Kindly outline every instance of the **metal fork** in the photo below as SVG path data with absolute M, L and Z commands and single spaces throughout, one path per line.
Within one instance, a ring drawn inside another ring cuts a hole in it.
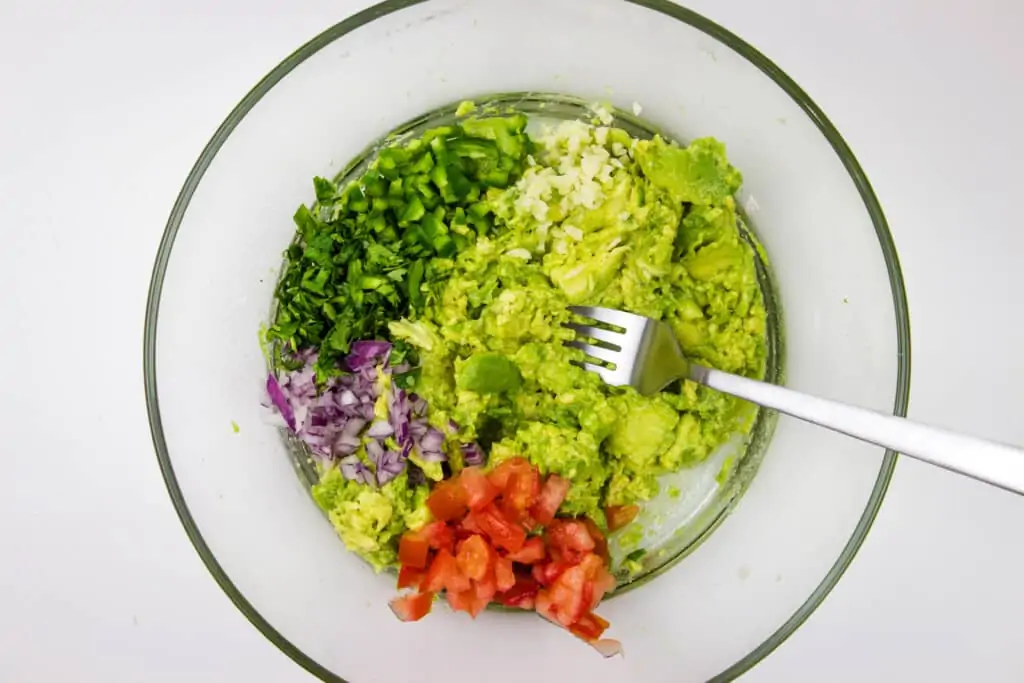
M 566 343 L 583 351 L 593 362 L 585 362 L 582 366 L 600 375 L 609 385 L 632 386 L 642 394 L 656 393 L 672 382 L 684 378 L 803 420 L 1020 494 L 1024 494 L 1024 450 L 974 437 L 954 433 L 913 422 L 907 419 L 808 395 L 779 386 L 690 363 L 683 356 L 671 328 L 665 323 L 646 317 L 611 309 L 591 307 L 569 307 L 574 314 L 602 325 L 567 323 L 581 337 Z

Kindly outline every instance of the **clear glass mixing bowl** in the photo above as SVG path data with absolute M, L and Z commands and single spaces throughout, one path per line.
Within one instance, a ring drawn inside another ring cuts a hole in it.
M 305 668 L 327 681 L 475 680 L 485 672 L 498 681 L 574 677 L 596 681 L 729 680 L 765 657 L 802 623 L 836 583 L 862 542 L 884 496 L 895 455 L 783 417 L 771 437 L 767 418 L 745 471 L 692 521 L 651 571 L 669 568 L 656 579 L 606 602 L 601 609 L 628 656 L 608 660 L 530 614 L 486 613 L 475 621 L 440 609 L 422 622 L 402 625 L 385 606 L 394 591 L 393 576 L 376 574 L 344 548 L 311 499 L 277 430 L 266 423 L 260 403 L 265 369 L 255 332 L 266 319 L 282 253 L 294 230 L 290 217 L 298 203 L 311 201 L 311 176 L 337 174 L 371 142 L 403 123 L 461 100 L 508 92 L 559 93 L 629 109 L 640 102 L 644 119 L 681 141 L 708 135 L 722 139 L 745 180 L 739 201 L 771 260 L 773 290 L 785 308 L 784 343 L 775 347 L 789 387 L 903 415 L 909 391 L 909 324 L 898 260 L 880 208 L 857 161 L 834 128 L 802 90 L 763 56 L 726 30 L 678 6 L 650 0 L 521 0 L 517 2 L 384 2 L 332 27 L 287 58 L 247 95 L 218 130 L 186 181 L 168 223 L 154 269 L 146 321 L 145 366 L 148 406 L 156 450 L 172 498 L 191 539 L 217 581 L 258 629 Z

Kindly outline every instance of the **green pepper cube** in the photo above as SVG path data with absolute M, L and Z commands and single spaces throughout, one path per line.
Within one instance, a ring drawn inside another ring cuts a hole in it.
M 434 160 L 432 155 L 428 153 L 424 153 L 408 169 L 410 173 L 420 175 L 429 173 L 434 166 Z
M 446 234 L 442 234 L 435 237 L 432 242 L 432 246 L 439 256 L 444 257 L 449 257 L 454 255 L 456 251 L 456 246 L 454 240 Z
M 491 160 L 497 163 L 499 155 L 498 149 L 495 143 L 489 140 L 470 138 L 457 138 L 449 142 L 448 149 L 455 155 L 476 160 Z
M 514 157 L 521 157 L 524 151 L 525 129 L 527 122 L 527 116 L 520 114 L 508 117 L 472 118 L 462 121 L 461 126 L 464 133 L 473 137 L 493 140 L 498 148 L 503 154 Z
M 423 232 L 427 239 L 432 241 L 437 235 L 443 235 L 447 233 L 447 228 L 435 214 L 432 213 L 423 215 L 420 225 Z
M 418 221 L 425 215 L 425 208 L 423 204 L 419 199 L 414 197 L 408 203 L 399 219 L 399 224 L 406 224 Z

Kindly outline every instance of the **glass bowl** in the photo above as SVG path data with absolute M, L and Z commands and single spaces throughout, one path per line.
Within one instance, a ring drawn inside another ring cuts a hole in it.
M 343 546 L 309 496 L 299 462 L 260 407 L 265 370 L 256 331 L 266 320 L 282 254 L 294 231 L 290 218 L 297 204 L 312 201 L 311 176 L 343 174 L 371 142 L 406 122 L 437 118 L 458 100 L 513 92 L 520 108 L 560 92 L 563 105 L 601 100 L 626 111 L 642 104 L 643 120 L 681 141 L 709 135 L 726 142 L 730 159 L 745 175 L 738 201 L 771 262 L 760 278 L 770 301 L 785 307 L 784 343 L 778 324 L 769 377 L 799 390 L 903 415 L 909 392 L 909 324 L 898 260 L 879 205 L 849 148 L 805 93 L 764 56 L 719 26 L 675 4 L 618 0 L 525 0 L 515 3 L 432 0 L 385 2 L 333 26 L 296 51 L 246 95 L 205 148 L 173 208 L 156 261 L 147 310 L 144 358 L 149 415 L 158 458 L 181 521 L 213 576 L 257 628 L 307 670 L 327 681 L 431 680 L 441 652 L 460 664 L 443 668 L 446 680 L 474 680 L 485 670 L 498 681 L 578 675 L 589 680 L 729 680 L 764 658 L 803 622 L 836 583 L 860 546 L 881 503 L 896 459 L 893 454 L 799 422 L 762 414 L 736 477 L 691 511 L 681 533 L 656 540 L 662 552 L 634 582 L 600 607 L 628 656 L 608 660 L 535 616 L 488 611 L 475 620 L 440 609 L 420 623 L 400 624 L 385 605 L 394 592 L 393 576 L 375 574 Z M 512 653 L 525 668 L 492 665 Z M 625 126 L 644 123 L 621 114 Z

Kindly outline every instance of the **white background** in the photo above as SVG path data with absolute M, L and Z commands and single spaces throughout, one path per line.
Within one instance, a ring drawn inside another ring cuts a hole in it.
M 142 319 L 150 270 L 163 226 L 179 187 L 209 136 L 247 89 L 298 45 L 366 3 L 362 0 L 92 0 L 0 0 L 0 326 L 5 367 L 0 396 L 0 681 L 265 681 L 307 683 L 314 680 L 253 629 L 208 575 L 176 519 L 156 465 L 145 416 L 141 369 Z M 773 0 L 693 0 L 690 5 L 760 48 L 806 89 L 842 132 L 870 176 L 892 227 L 909 289 L 913 343 L 911 417 L 1007 441 L 1024 444 L 1024 335 L 1021 264 L 1024 236 L 1019 197 L 1024 187 L 1023 3 L 1012 0 Z M 1013 681 L 1024 676 L 1024 499 L 902 459 L 873 531 L 845 578 L 803 628 L 743 681 Z

